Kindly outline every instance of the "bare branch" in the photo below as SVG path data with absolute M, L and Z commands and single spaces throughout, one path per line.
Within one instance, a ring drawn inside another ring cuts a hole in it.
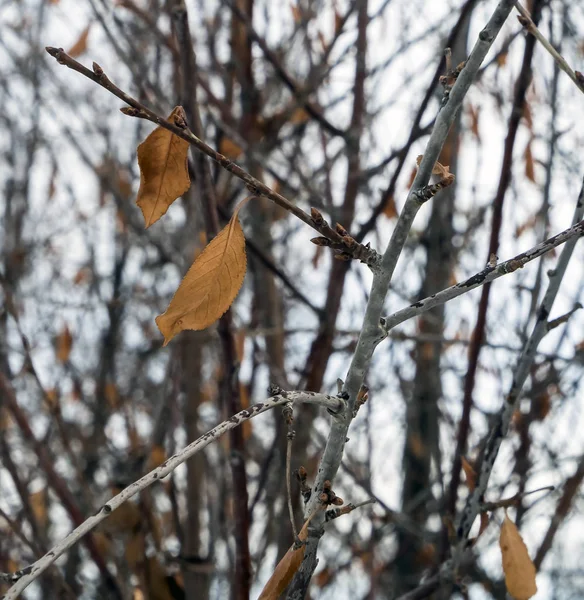
M 470 291 L 493 281 L 507 274 L 512 273 L 521 268 L 526 264 L 542 256 L 559 245 L 570 242 L 574 244 L 584 233 L 584 221 L 579 221 L 573 226 L 526 251 L 496 266 L 488 266 L 482 271 L 465 280 L 431 296 L 421 300 L 387 317 L 382 318 L 381 327 L 386 334 L 396 326 L 437 306 L 441 305 Z M 546 324 L 547 332 L 551 328 Z
M 538 312 L 537 321 L 530 337 L 526 343 L 517 365 L 510 391 L 504 399 L 503 406 L 489 433 L 482 462 L 480 466 L 477 485 L 468 498 L 464 509 L 460 516 L 456 531 L 459 541 L 453 558 L 455 562 L 459 561 L 469 533 L 473 523 L 479 511 L 480 501 L 486 491 L 489 479 L 496 460 L 501 443 L 507 434 L 513 414 L 516 409 L 523 386 L 529 374 L 539 344 L 548 331 L 548 318 L 577 241 L 577 237 L 571 237 L 563 249 L 555 269 L 549 273 L 550 279 L 547 290 Z M 577 227 L 581 229 L 584 225 L 580 220 L 584 215 L 584 179 L 582 185 L 574 213 L 573 222 L 579 222 L 572 229 Z
M 464 98 L 493 42 L 513 7 L 513 0 L 503 0 L 498 5 L 486 26 L 481 32 L 472 52 L 451 90 L 447 101 L 441 109 L 410 192 L 379 267 L 375 272 L 363 325 L 345 383 L 345 391 L 348 395 L 349 411 L 333 423 L 315 482 L 313 495 L 307 507 L 306 515 L 310 515 L 318 508 L 317 499 L 326 480 L 333 480 L 340 465 L 354 406 L 375 348 L 385 338 L 385 333 L 380 327 L 380 319 L 386 295 L 399 257 L 402 251 L 416 214 L 424 202 L 420 199 L 419 194 L 429 182 L 432 170 Z M 318 538 L 309 538 L 307 556 L 301 568 L 306 573 L 312 573 L 315 565 L 309 557 L 316 556 L 312 551 L 318 543 Z
M 122 100 L 132 108 L 121 108 L 125 115 L 148 120 L 168 130 L 185 140 L 219 164 L 226 170 L 244 182 L 252 194 L 266 197 L 274 202 L 335 243 L 347 247 L 347 252 L 371 266 L 377 263 L 378 257 L 375 251 L 354 241 L 354 246 L 348 247 L 346 238 L 334 230 L 324 221 L 318 222 L 290 201 L 253 176 L 222 154 L 214 150 L 188 129 L 185 123 L 172 123 L 157 114 L 113 84 L 99 65 L 94 62 L 92 72 L 65 52 L 62 48 L 49 47 L 45 50 L 61 64 L 84 75 Z
M 341 398 L 310 392 L 282 391 L 281 394 L 269 398 L 264 402 L 252 405 L 249 409 L 243 410 L 215 427 L 168 459 L 158 467 L 127 487 L 103 505 L 97 513 L 86 520 L 47 553 L 33 564 L 18 572 L 15 576 L 22 574 L 21 578 L 10 588 L 4 597 L 5 600 L 14 600 L 35 580 L 65 552 L 99 524 L 109 517 L 112 512 L 138 493 L 164 478 L 180 465 L 227 432 L 239 426 L 244 422 L 276 407 L 290 403 L 306 403 L 324 406 L 332 415 L 343 414 L 346 405 Z
M 576 85 L 580 91 L 584 93 L 584 78 L 581 73 L 572 69 L 567 62 L 542 34 L 533 21 L 528 11 L 523 7 L 519 1 L 515 1 L 515 7 L 520 14 L 519 21 L 525 27 L 527 31 L 535 37 L 549 53 L 556 62 L 561 70 L 565 72 Z

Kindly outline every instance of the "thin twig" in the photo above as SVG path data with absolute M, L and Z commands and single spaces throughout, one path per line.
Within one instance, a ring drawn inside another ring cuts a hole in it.
M 346 247 L 347 237 L 342 235 L 328 225 L 324 218 L 316 220 L 283 196 L 276 192 L 232 161 L 206 144 L 185 126 L 171 122 L 160 116 L 139 102 L 112 83 L 99 65 L 93 62 L 93 72 L 70 56 L 62 48 L 48 47 L 45 50 L 61 64 L 85 76 L 104 88 L 127 104 L 131 109 L 123 108 L 122 112 L 126 115 L 150 121 L 168 130 L 185 140 L 219 164 L 226 170 L 244 182 L 252 194 L 268 198 L 335 243 Z M 346 250 L 353 256 L 372 267 L 378 262 L 378 255 L 374 250 L 355 242 L 355 246 Z
M 513 0 L 504 0 L 499 3 L 486 26 L 481 32 L 473 50 L 450 92 L 447 103 L 441 108 L 410 192 L 379 266 L 375 271 L 363 324 L 343 390 L 348 395 L 349 411 L 345 418 L 336 420 L 332 424 L 327 443 L 320 463 L 312 497 L 308 503 L 305 515 L 309 515 L 318 508 L 318 499 L 325 481 L 334 479 L 341 462 L 355 402 L 376 347 L 387 336 L 379 326 L 385 300 L 394 271 L 417 212 L 423 204 L 418 193 L 428 184 L 433 168 L 446 139 L 451 126 L 460 110 L 463 100 L 492 44 L 512 9 Z M 316 565 L 316 550 L 318 539 L 309 538 L 306 555 L 301 568 L 307 573 L 312 573 Z
M 135 495 L 161 480 L 190 458 L 228 431 L 237 427 L 247 420 L 281 405 L 296 402 L 314 404 L 326 407 L 333 416 L 345 413 L 345 403 L 341 398 L 310 392 L 283 391 L 280 395 L 274 396 L 263 402 L 255 404 L 233 416 L 215 427 L 165 461 L 161 465 L 127 487 L 107 502 L 92 516 L 88 518 L 36 562 L 25 569 L 26 573 L 10 588 L 4 597 L 4 600 L 14 600 L 35 580 L 66 551 L 80 540 L 100 523 L 109 517 L 111 513 Z
M 584 235 L 584 219 L 566 230 L 544 241 L 530 249 L 496 266 L 489 266 L 480 272 L 461 282 L 417 302 L 386 317 L 382 318 L 381 327 L 386 334 L 396 326 L 437 306 L 441 305 L 474 289 L 489 283 L 503 276 L 524 267 L 528 263 L 540 257 L 558 246 L 568 242 L 576 242 L 578 238 Z
M 515 370 L 512 384 L 508 393 L 488 435 L 475 489 L 469 495 L 458 522 L 456 532 L 459 540 L 453 557 L 455 565 L 459 561 L 472 525 L 480 509 L 480 500 L 485 494 L 490 476 L 502 441 L 507 434 L 525 382 L 530 372 L 539 343 L 548 332 L 548 318 L 577 241 L 576 236 L 568 240 L 558 260 L 556 268 L 549 272 L 550 280 L 542 302 L 538 311 L 537 320 L 531 335 L 525 345 Z M 574 213 L 573 222 L 580 221 L 572 229 L 579 228 L 583 232 L 584 222 L 579 220 L 584 216 L 584 178 Z
M 292 427 L 293 421 L 293 408 L 291 403 L 284 405 L 283 414 L 288 430 L 287 436 L 286 455 L 286 474 L 287 496 L 287 500 L 289 515 L 293 533 L 294 540 L 297 540 L 298 534 L 294 518 L 294 513 L 292 501 L 291 484 L 291 462 L 292 442 L 295 436 L 295 433 Z
M 581 73 L 579 78 L 578 72 L 574 72 L 565 59 L 557 51 L 539 30 L 533 21 L 529 12 L 523 7 L 519 1 L 515 1 L 515 7 L 522 17 L 519 17 L 520 23 L 525 27 L 527 31 L 535 37 L 550 54 L 556 62 L 561 70 L 565 72 L 575 84 L 580 91 L 584 93 L 584 78 Z

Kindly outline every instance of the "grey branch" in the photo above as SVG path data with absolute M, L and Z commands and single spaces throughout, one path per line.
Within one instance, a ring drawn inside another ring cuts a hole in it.
M 513 0 L 504 0 L 499 3 L 486 26 L 481 32 L 473 50 L 450 92 L 448 99 L 438 115 L 415 179 L 381 262 L 373 268 L 374 276 L 363 324 L 345 383 L 345 391 L 348 395 L 348 409 L 344 415 L 333 422 L 319 468 L 314 487 L 314 492 L 305 512 L 306 519 L 318 508 L 317 499 L 326 480 L 333 481 L 341 462 L 355 403 L 376 346 L 387 336 L 379 325 L 385 298 L 398 260 L 417 212 L 424 203 L 421 193 L 430 180 L 431 173 L 466 94 L 492 44 L 512 9 L 514 4 Z M 306 587 L 315 568 L 316 554 L 313 549 L 318 543 L 318 535 L 308 539 L 306 556 L 295 579 L 295 587 L 302 581 Z M 318 515 L 313 522 L 315 527 L 322 526 Z
M 557 266 L 550 274 L 549 284 L 538 312 L 537 320 L 532 333 L 525 345 L 515 370 L 514 377 L 510 390 L 503 402 L 503 406 L 489 433 L 482 462 L 480 466 L 478 480 L 474 491 L 469 495 L 464 509 L 457 524 L 457 536 L 459 540 L 454 557 L 455 565 L 460 556 L 473 523 L 479 511 L 480 500 L 486 491 L 489 479 L 502 441 L 507 434 L 513 414 L 517 407 L 522 388 L 528 376 L 535 357 L 538 345 L 548 331 L 548 318 L 576 243 L 578 238 L 574 237 L 567 241 L 558 260 Z M 584 179 L 582 185 L 574 213 L 573 222 L 579 222 L 577 226 L 582 227 L 582 219 L 584 215 Z
M 531 261 L 540 257 L 554 248 L 565 243 L 570 245 L 572 249 L 578 238 L 584 235 L 584 221 L 579 221 L 573 226 L 509 260 L 494 266 L 490 266 L 466 280 L 430 296 L 394 313 L 390 316 L 382 318 L 380 324 L 386 335 L 394 327 L 435 307 L 441 305 L 474 289 L 515 271 Z M 553 273 L 551 280 L 553 283 L 558 277 Z
M 341 398 L 310 392 L 283 391 L 263 402 L 255 404 L 224 421 L 168 459 L 158 467 L 127 487 L 103 505 L 95 515 L 91 516 L 33 564 L 12 575 L 12 580 L 19 579 L 6 593 L 3 600 L 14 600 L 36 579 L 64 553 L 110 515 L 115 510 L 138 493 L 164 478 L 180 465 L 225 433 L 258 415 L 288 403 L 306 403 L 315 404 L 325 407 L 334 417 L 345 412 L 345 403 Z

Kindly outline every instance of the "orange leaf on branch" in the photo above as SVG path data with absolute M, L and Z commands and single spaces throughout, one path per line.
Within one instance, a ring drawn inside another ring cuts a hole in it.
M 141 209 L 144 217 L 146 227 L 150 226 L 164 215 L 172 203 L 189 189 L 190 185 L 187 162 L 189 143 L 166 129 L 158 126 L 138 147 L 137 153 L 140 170 L 140 186 L 136 202 Z M 185 119 L 184 110 L 181 106 L 177 106 L 168 117 L 169 121 L 174 123 L 175 119 L 180 118 Z
M 184 278 L 165 312 L 156 318 L 156 323 L 164 338 L 164 346 L 177 334 L 185 329 L 200 330 L 207 328 L 224 314 L 232 304 L 242 285 L 246 270 L 245 237 L 236 211 L 227 226 L 213 239 L 196 259 Z

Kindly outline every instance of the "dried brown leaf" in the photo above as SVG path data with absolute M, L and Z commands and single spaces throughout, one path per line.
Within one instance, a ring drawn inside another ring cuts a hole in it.
M 223 137 L 220 143 L 219 148 L 219 152 L 231 160 L 235 160 L 242 154 L 243 150 L 236 142 L 227 137 Z
M 450 173 L 448 165 L 444 165 L 437 161 L 436 161 L 434 165 L 432 170 L 432 174 L 439 176 L 443 180 L 451 180 L 453 181 L 455 177 L 454 174 Z M 424 155 L 419 155 L 416 161 L 419 168 L 419 164 L 420 165 Z
M 300 107 L 295 110 L 290 117 L 289 122 L 292 124 L 297 125 L 305 123 L 310 120 L 310 116 L 306 109 L 302 107 Z
M 160 465 L 165 461 L 167 457 L 166 452 L 164 446 L 158 445 L 154 445 L 150 451 L 150 455 L 148 461 L 148 471 L 158 467 Z
M 42 529 L 47 525 L 48 517 L 48 509 L 47 503 L 48 497 L 48 490 L 45 488 L 30 495 L 28 500 L 34 516 Z
M 257 600 L 277 600 L 286 588 L 299 568 L 304 557 L 305 549 L 304 545 L 295 550 L 292 545 L 276 567 L 272 575 L 266 584 Z M 298 536 L 301 541 L 306 541 L 308 532 L 308 520 L 302 528 Z
M 142 515 L 137 504 L 133 502 L 125 502 L 116 510 L 112 512 L 108 519 L 103 522 L 100 527 L 108 534 L 115 535 L 134 532 L 138 527 L 142 520 Z M 113 485 L 112 494 L 114 495 L 120 492 L 121 488 Z
M 291 10 L 294 21 L 297 26 L 302 20 L 302 11 L 299 5 L 291 1 L 290 6 Z
M 57 358 L 61 363 L 65 363 L 69 358 L 72 347 L 73 339 L 68 327 L 66 326 L 57 338 L 56 343 L 56 350 Z
M 144 533 L 139 530 L 131 534 L 126 541 L 125 548 L 125 558 L 131 570 L 135 570 L 145 559 L 146 542 Z
M 534 165 L 534 161 L 531 149 L 531 141 L 527 144 L 524 155 L 525 161 L 525 174 L 526 178 L 535 183 Z
M 463 456 L 461 459 L 462 468 L 465 474 L 467 486 L 470 492 L 474 491 L 476 484 L 477 475 L 473 467 L 467 459 Z
M 140 168 L 140 186 L 136 203 L 141 208 L 147 228 L 163 216 L 174 201 L 188 190 L 190 186 L 190 180 L 187 166 L 188 142 L 161 127 L 157 127 L 138 147 L 138 160 Z M 167 118 L 171 122 L 183 115 L 184 111 L 183 107 L 177 106 Z
M 536 214 L 529 218 L 523 223 L 517 226 L 515 233 L 515 237 L 520 237 L 523 233 L 527 231 L 531 231 L 537 224 L 538 220 L 538 215 Z
M 482 535 L 488 526 L 489 524 L 489 518 L 487 513 L 485 512 L 481 512 L 480 517 L 480 524 L 479 531 L 477 535 L 477 539 Z
M 536 569 L 528 554 L 527 548 L 515 524 L 505 514 L 505 519 L 501 528 L 500 537 L 500 546 L 502 554 L 502 561 L 506 586 L 509 593 L 515 600 L 527 600 L 537 593 L 536 579 Z
M 164 338 L 164 346 L 179 332 L 186 329 L 199 330 L 205 329 L 222 316 L 232 304 L 242 285 L 246 270 L 245 238 L 236 212 L 227 226 L 214 238 L 197 258 L 185 276 L 165 312 L 156 318 L 156 323 Z
M 53 165 L 51 174 L 49 182 L 48 193 L 48 198 L 51 200 L 54 196 L 56 189 L 56 179 L 58 172 L 58 167 L 56 162 Z
M 334 5 L 334 31 L 335 35 L 338 35 L 343 25 L 343 19 L 336 5 Z
M 468 111 L 470 118 L 470 129 L 472 133 L 479 143 L 481 139 L 480 137 L 479 126 L 479 109 L 475 107 L 470 103 L 468 106 Z
M 382 213 L 389 219 L 396 218 L 398 215 L 397 209 L 394 196 L 392 194 L 385 202 Z
M 171 593 L 169 583 L 169 578 L 163 566 L 156 556 L 150 556 L 146 562 L 146 577 L 148 594 L 147 595 L 148 600 L 173 600 L 177 597 Z M 183 591 L 182 597 L 185 596 Z
M 77 40 L 71 48 L 66 52 L 70 56 L 75 58 L 79 56 L 85 52 L 87 48 L 87 44 L 88 36 L 90 29 L 90 25 L 88 25 L 83 31 Z
M 311 261 L 313 268 L 316 269 L 318 268 L 323 251 L 323 247 L 318 245 Z

